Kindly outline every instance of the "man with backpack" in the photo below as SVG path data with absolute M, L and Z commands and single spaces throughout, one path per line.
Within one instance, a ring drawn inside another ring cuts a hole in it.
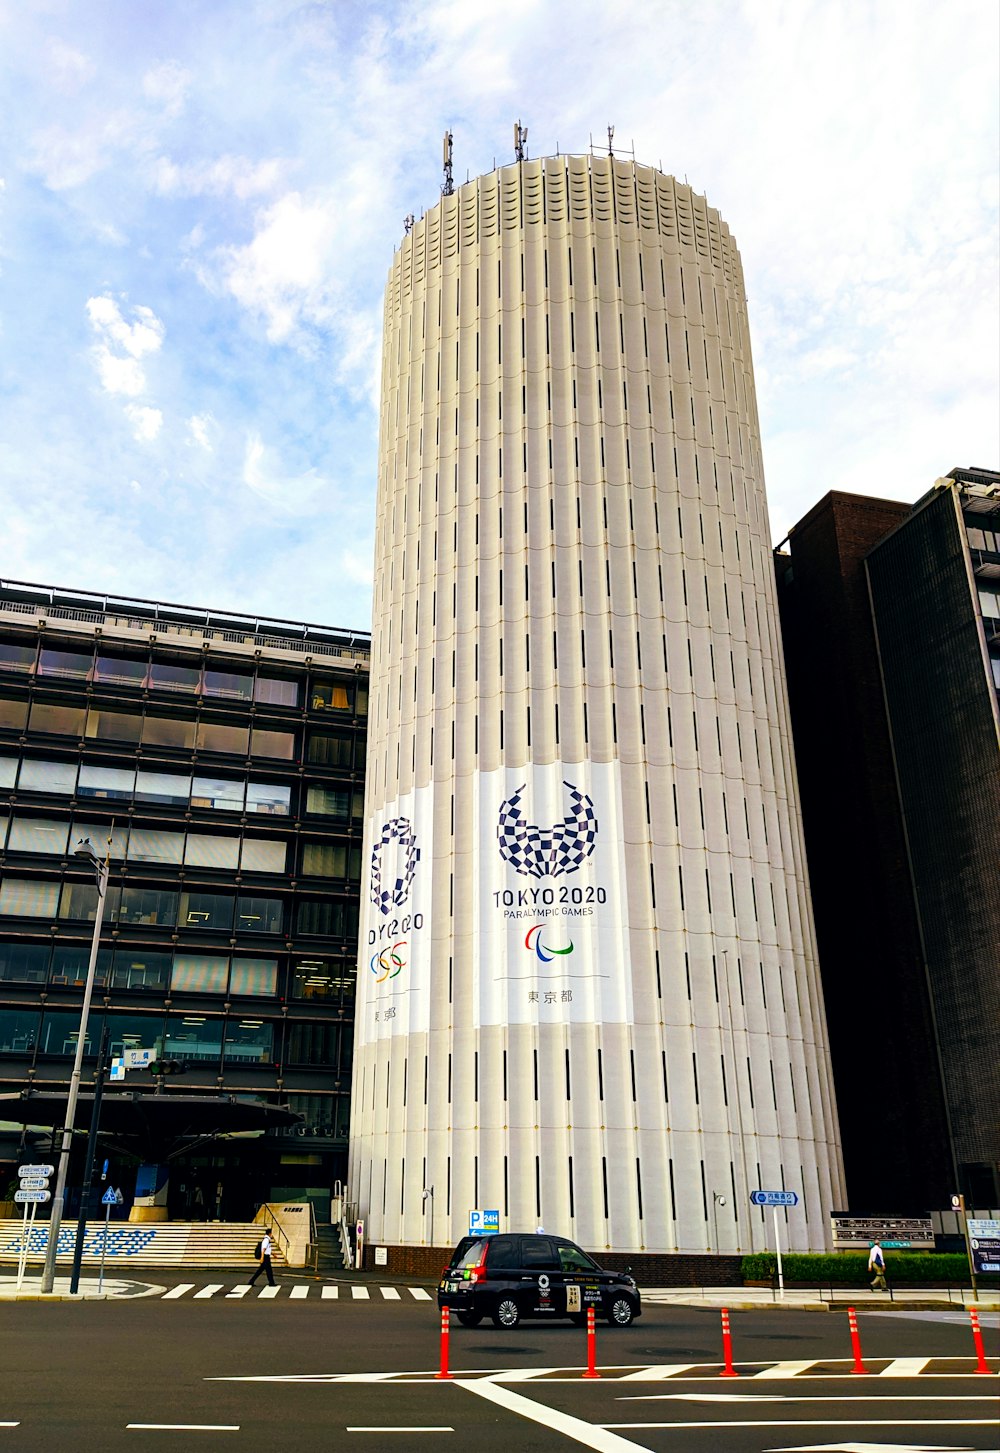
M 252 1287 L 262 1272 L 266 1272 L 268 1285 L 272 1286 L 276 1285 L 271 1263 L 272 1241 L 269 1232 L 265 1230 L 255 1249 L 255 1254 L 259 1259 L 259 1264 L 248 1284 Z
M 871 1246 L 868 1263 L 868 1273 L 874 1272 L 874 1279 L 870 1285 L 873 1291 L 877 1289 L 884 1291 L 888 1291 L 885 1273 L 885 1259 L 880 1242 L 876 1239 Z

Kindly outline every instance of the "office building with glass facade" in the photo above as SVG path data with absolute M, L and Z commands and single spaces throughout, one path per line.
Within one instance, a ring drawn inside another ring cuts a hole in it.
M 363 634 L 8 583 L 0 584 L 0 1092 L 68 1086 L 98 895 L 93 873 L 73 849 L 82 838 L 112 859 L 84 1069 L 85 1089 L 106 1023 L 111 1055 L 146 1047 L 183 1070 L 170 1085 L 189 1093 L 253 1096 L 289 1108 L 302 1118 L 294 1128 L 259 1139 L 208 1144 L 179 1159 L 171 1177 L 171 1212 L 181 1216 L 222 1196 L 222 1215 L 241 1220 L 263 1199 L 310 1193 L 321 1203 L 346 1169 L 355 990 L 369 643 Z M 4 1159 L 13 1160 L 20 1131 L 7 1126 Z M 149 1073 L 129 1074 L 130 1087 L 153 1089 Z

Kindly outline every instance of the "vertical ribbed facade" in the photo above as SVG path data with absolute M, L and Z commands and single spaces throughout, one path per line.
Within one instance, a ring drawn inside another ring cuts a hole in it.
M 437 1245 L 465 1233 L 471 1207 L 499 1209 L 501 1229 L 555 1229 L 594 1249 L 692 1251 L 763 1247 L 770 1230 L 746 1199 L 754 1187 L 796 1189 L 804 1203 L 787 1218 L 792 1246 L 822 1248 L 844 1192 L 783 679 L 742 270 L 730 231 L 704 199 L 651 167 L 581 155 L 506 166 L 441 198 L 405 239 L 389 272 L 385 310 L 366 824 L 350 1181 L 370 1241 L 412 1245 L 431 1240 L 425 1187 L 433 1187 Z

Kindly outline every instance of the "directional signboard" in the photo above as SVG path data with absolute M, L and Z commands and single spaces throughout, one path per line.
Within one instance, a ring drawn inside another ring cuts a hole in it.
M 18 1172 L 19 1177 L 23 1178 L 28 1177 L 49 1177 L 53 1174 L 55 1169 L 53 1165 L 49 1164 L 39 1164 L 35 1165 L 24 1165 L 19 1167 Z
M 14 1199 L 17 1204 L 26 1204 L 35 1203 L 39 1204 L 48 1202 L 51 1198 L 51 1193 L 47 1190 L 18 1190 L 15 1194 Z
M 750 1195 L 751 1202 L 756 1206 L 789 1207 L 797 1205 L 799 1199 L 797 1193 L 789 1191 L 779 1190 L 768 1191 L 762 1190 L 753 1190 Z
M 151 1048 L 125 1048 L 123 1056 L 124 1064 L 126 1070 L 147 1068 L 156 1058 L 156 1051 Z
M 23 1191 L 36 1191 L 48 1189 L 48 1178 L 39 1176 L 37 1177 L 29 1177 L 21 1176 L 19 1189 Z
M 971 1218 L 967 1221 L 974 1267 L 977 1274 L 1000 1274 L 1000 1219 L 975 1219 Z
M 852 1217 L 835 1213 L 831 1216 L 834 1249 L 866 1249 L 874 1240 L 879 1240 L 884 1248 L 897 1249 L 934 1249 L 933 1223 L 929 1217 Z

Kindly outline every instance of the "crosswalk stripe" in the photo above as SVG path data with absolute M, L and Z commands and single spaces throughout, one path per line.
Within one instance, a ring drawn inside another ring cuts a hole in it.
M 338 1299 L 339 1289 L 337 1285 L 328 1285 L 321 1288 L 321 1299 Z
M 428 1301 L 432 1299 L 430 1293 L 422 1288 L 416 1287 L 412 1287 L 408 1289 L 415 1300 Z
M 262 1289 L 259 1295 L 259 1299 L 267 1299 L 276 1298 L 281 1290 L 279 1286 L 275 1285 L 274 1286 L 266 1285 Z
M 754 1375 L 755 1380 L 764 1379 L 779 1379 L 797 1376 L 815 1365 L 816 1359 L 805 1361 L 780 1361 Z
M 223 1284 L 209 1284 L 195 1293 L 195 1299 L 211 1298 L 219 1291 L 223 1289 Z
M 246 1282 L 235 1286 L 231 1291 L 227 1293 L 227 1298 L 244 1298 L 251 1290 L 250 1286 Z
M 646 1381 L 662 1380 L 685 1373 L 699 1364 L 668 1364 L 643 1368 L 637 1371 L 626 1374 L 618 1380 L 625 1381 L 631 1380 Z
M 303 1299 L 309 1296 L 309 1287 L 302 1285 L 291 1287 L 290 1295 L 291 1299 Z
M 192 1290 L 195 1284 L 189 1283 L 184 1284 L 179 1284 L 164 1293 L 163 1299 L 176 1299 L 185 1295 L 188 1291 Z
M 367 1300 L 371 1298 L 367 1287 L 361 1286 L 352 1286 L 352 1298 L 360 1300 Z
M 929 1364 L 930 1358 L 910 1357 L 894 1359 L 880 1372 L 879 1376 L 886 1377 L 908 1377 L 918 1375 Z
M 383 1299 L 400 1301 L 400 1293 L 395 1287 L 388 1286 L 380 1288 Z

